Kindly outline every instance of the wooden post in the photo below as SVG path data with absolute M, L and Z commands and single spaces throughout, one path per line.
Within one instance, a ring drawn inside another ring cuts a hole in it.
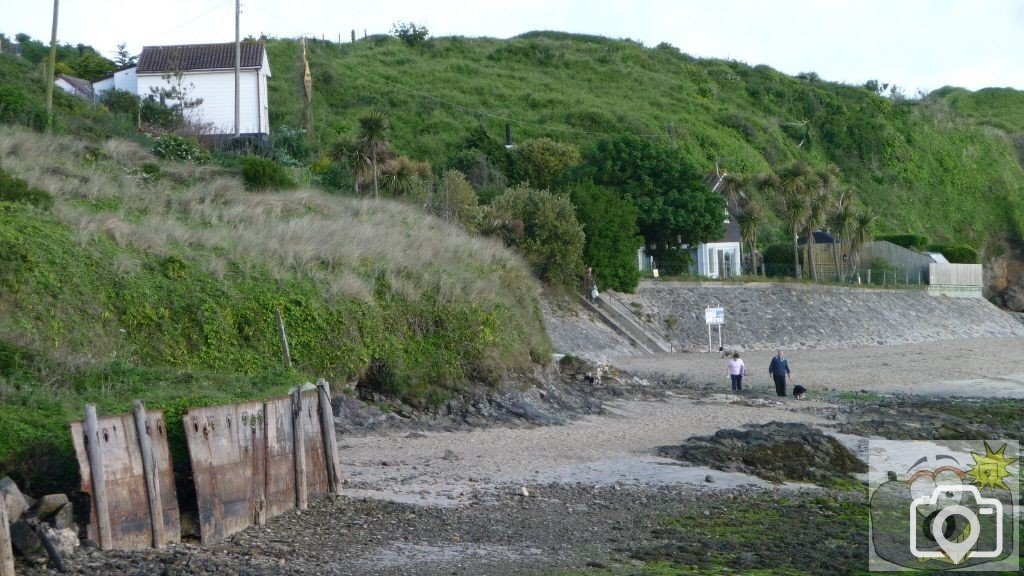
M 293 443 L 295 470 L 296 504 L 297 509 L 304 510 L 308 508 L 308 494 L 306 478 L 303 415 L 303 397 L 301 386 L 297 386 L 292 395 L 293 435 Z
M 163 530 L 164 525 L 159 484 L 153 453 L 151 436 L 147 424 L 147 418 L 145 406 L 141 400 L 134 400 L 134 413 L 136 428 L 142 459 L 143 469 L 147 492 L 152 533 L 152 544 L 154 548 L 161 548 L 164 539 Z
M 85 426 L 86 444 L 92 481 L 93 497 L 92 502 L 95 507 L 97 523 L 97 537 L 100 550 L 109 550 L 113 548 L 110 518 L 106 495 L 105 476 L 102 459 L 101 441 L 95 404 L 87 404 L 85 408 Z
M 0 576 L 15 576 L 13 551 L 9 527 L 9 522 L 7 504 L 7 497 L 5 493 L 0 492 Z
M 278 307 L 275 311 L 284 360 L 286 367 L 291 368 L 292 366 L 289 347 L 281 310 Z
M 341 493 L 341 478 L 339 458 L 337 446 L 336 433 L 334 425 L 329 386 L 325 379 L 320 379 L 317 383 L 321 428 L 324 442 L 325 456 L 329 489 L 331 493 L 336 495 Z

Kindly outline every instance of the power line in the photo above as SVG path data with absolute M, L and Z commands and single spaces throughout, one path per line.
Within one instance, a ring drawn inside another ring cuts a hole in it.
M 417 90 L 370 72 L 352 63 L 341 60 L 341 64 L 347 66 L 364 75 L 373 78 L 397 88 L 418 96 L 442 103 L 469 113 L 488 117 L 523 126 L 552 131 L 558 131 L 582 135 L 597 136 L 616 136 L 622 133 L 614 132 L 599 132 L 580 130 L 558 126 L 533 123 L 486 111 L 472 108 L 440 98 L 428 93 Z M 665 135 L 660 133 L 631 134 L 632 136 L 648 138 L 661 137 Z
M 222 9 L 229 4 L 233 4 L 234 0 L 225 0 L 218 4 L 214 5 L 213 7 L 183 23 L 179 24 L 173 28 L 155 36 L 156 39 L 162 39 L 174 32 L 197 21 L 218 10 Z

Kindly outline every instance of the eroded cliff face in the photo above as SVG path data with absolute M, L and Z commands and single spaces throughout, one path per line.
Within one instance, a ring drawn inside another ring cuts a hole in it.
M 1024 242 L 1011 240 L 1003 243 L 1003 254 L 985 262 L 984 267 L 985 296 L 997 305 L 1013 312 L 1024 312 Z

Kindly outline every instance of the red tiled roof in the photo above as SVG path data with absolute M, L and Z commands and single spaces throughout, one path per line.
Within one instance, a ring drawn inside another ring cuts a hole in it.
M 137 70 L 138 74 L 202 70 L 233 69 L 235 64 L 235 43 L 230 43 L 166 46 L 145 46 L 140 56 Z M 260 68 L 263 63 L 264 45 L 259 42 L 242 42 L 241 47 L 240 68 Z

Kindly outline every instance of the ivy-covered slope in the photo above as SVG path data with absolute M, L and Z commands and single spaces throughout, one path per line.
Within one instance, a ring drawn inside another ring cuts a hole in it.
M 495 138 L 503 139 L 505 123 L 511 124 L 514 140 L 545 137 L 574 142 L 585 148 L 603 138 L 622 133 L 643 134 L 672 141 L 700 165 L 712 170 L 716 163 L 734 173 L 755 174 L 801 157 L 815 164 L 835 163 L 843 170 L 843 179 L 859 188 L 865 203 L 879 215 L 879 231 L 927 234 L 934 240 L 964 241 L 984 249 L 993 239 L 1024 235 L 1024 171 L 1021 166 L 1022 94 L 1013 90 L 965 91 L 945 88 L 919 100 L 892 100 L 865 88 L 828 82 L 811 73 L 792 78 L 765 66 L 752 67 L 738 62 L 692 58 L 665 44 L 650 49 L 629 41 L 539 31 L 508 40 L 457 37 L 432 39 L 412 47 L 395 38 L 379 36 L 353 43 L 307 42 L 313 84 L 314 139 L 325 145 L 342 133 L 354 134 L 357 117 L 372 106 L 387 111 L 391 119 L 393 147 L 399 151 L 442 168 L 457 151 L 471 127 L 482 123 Z M 270 87 L 271 125 L 304 126 L 301 46 L 292 40 L 275 40 L 267 46 L 274 72 Z

